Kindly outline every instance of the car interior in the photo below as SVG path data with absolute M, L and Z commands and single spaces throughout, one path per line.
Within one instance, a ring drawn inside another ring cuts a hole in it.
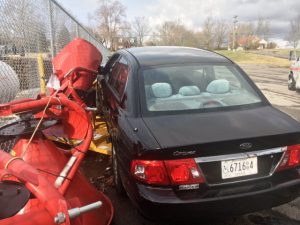
M 222 107 L 255 103 L 259 102 L 260 100 L 248 83 L 242 77 L 238 72 L 234 72 L 225 66 L 216 66 L 210 65 L 208 66 L 169 67 L 149 69 L 143 72 L 145 92 L 147 107 L 149 111 L 160 111 L 181 110 L 198 109 L 212 107 Z

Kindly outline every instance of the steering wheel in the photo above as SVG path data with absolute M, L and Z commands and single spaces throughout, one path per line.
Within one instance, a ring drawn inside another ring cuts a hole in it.
M 204 107 L 208 107 L 206 108 L 211 107 L 219 107 L 224 105 L 219 101 L 215 100 L 208 100 L 202 103 Z

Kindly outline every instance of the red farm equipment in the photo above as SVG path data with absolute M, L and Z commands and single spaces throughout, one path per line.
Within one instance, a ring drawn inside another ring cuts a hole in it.
M 102 60 L 100 52 L 88 42 L 82 39 L 76 39 L 69 44 L 53 59 L 54 73 L 48 93 L 39 95 L 37 99 L 24 99 L 0 105 L 0 117 L 16 116 L 17 120 L 0 128 L 0 141 L 6 143 L 5 148 L 0 150 L 0 225 L 50 225 L 54 224 L 77 225 L 106 225 L 111 223 L 113 212 L 113 208 L 110 201 L 105 195 L 94 188 L 78 169 L 92 141 L 94 133 L 92 120 L 93 116 L 89 100 L 88 94 L 97 76 L 97 70 Z M 61 142 L 57 142 L 49 137 L 77 140 L 75 145 L 71 147 Z

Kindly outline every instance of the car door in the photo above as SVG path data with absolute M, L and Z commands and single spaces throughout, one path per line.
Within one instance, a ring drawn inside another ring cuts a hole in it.
M 106 74 L 102 84 L 103 92 L 104 104 L 103 111 L 107 121 L 110 134 L 114 139 L 117 135 L 119 126 L 118 119 L 120 115 L 124 110 L 123 99 L 128 77 L 128 63 L 124 56 L 117 55 L 108 62 L 109 63 L 107 68 L 105 68 Z
M 102 70 L 101 73 L 104 77 L 100 81 L 101 86 L 100 90 L 100 94 L 101 94 L 99 98 L 101 102 L 101 110 L 103 114 L 108 126 L 108 130 L 110 131 L 110 112 L 112 97 L 112 93 L 109 87 L 109 79 L 111 83 L 112 82 L 112 78 L 111 78 L 113 75 L 116 76 L 117 66 L 118 66 L 117 62 L 120 57 L 120 55 L 116 53 L 110 59 Z

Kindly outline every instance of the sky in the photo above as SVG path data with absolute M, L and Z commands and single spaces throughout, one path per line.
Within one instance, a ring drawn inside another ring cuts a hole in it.
M 275 40 L 282 41 L 286 36 L 289 29 L 289 21 L 294 18 L 300 15 L 300 0 L 119 0 L 126 8 L 127 20 L 132 21 L 135 17 L 144 16 L 148 18 L 152 27 L 158 25 L 167 20 L 179 20 L 191 29 L 200 30 L 206 17 L 210 16 L 230 22 L 233 22 L 233 16 L 237 14 L 239 22 L 244 22 L 255 21 L 260 17 L 261 17 L 269 21 L 271 37 Z M 56 0 L 60 3 L 83 24 L 89 24 L 88 14 L 92 15 L 97 7 L 99 6 L 99 0 Z

